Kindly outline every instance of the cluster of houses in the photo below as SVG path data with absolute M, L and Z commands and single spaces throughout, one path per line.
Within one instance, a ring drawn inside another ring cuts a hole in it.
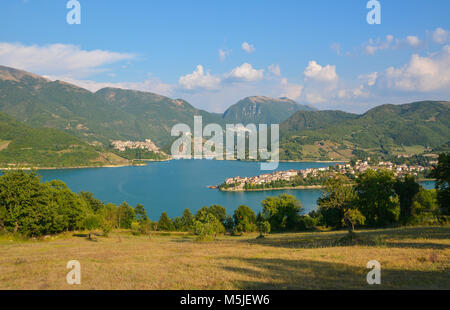
M 406 174 L 418 176 L 419 174 L 424 172 L 430 168 L 418 165 L 408 165 L 404 164 L 400 165 L 396 165 L 389 161 L 381 161 L 376 164 L 371 164 L 367 161 L 358 160 L 353 167 L 350 163 L 344 164 L 339 164 L 335 165 L 335 170 L 340 173 L 346 174 L 353 175 L 364 172 L 369 169 L 374 170 L 380 170 L 384 169 L 393 171 L 396 177 L 400 177 L 406 175 Z
M 115 149 L 122 152 L 126 150 L 127 149 L 139 149 L 151 151 L 156 152 L 154 153 L 159 153 L 159 148 L 149 139 L 144 140 L 146 141 L 128 141 L 116 140 L 111 142 L 111 144 L 114 148 Z
M 264 174 L 252 177 L 238 177 L 228 178 L 224 181 L 226 185 L 232 185 L 238 188 L 243 188 L 247 184 L 256 185 L 267 184 L 272 182 L 281 180 L 290 181 L 293 177 L 300 176 L 304 178 L 311 177 L 317 177 L 328 171 L 332 175 L 338 173 L 350 175 L 355 175 L 363 172 L 369 169 L 376 170 L 386 169 L 393 171 L 395 176 L 398 177 L 408 174 L 417 176 L 420 173 L 422 173 L 429 168 L 421 166 L 396 165 L 390 162 L 380 162 L 377 164 L 371 164 L 367 161 L 358 160 L 353 166 L 349 163 L 343 164 L 337 164 L 332 167 L 311 168 L 300 170 L 277 171 L 270 174 Z

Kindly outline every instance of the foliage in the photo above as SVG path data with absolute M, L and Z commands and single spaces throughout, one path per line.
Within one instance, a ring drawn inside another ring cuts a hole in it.
M 296 223 L 297 221 L 302 207 L 300 202 L 294 196 L 285 194 L 281 194 L 276 197 L 268 197 L 264 200 L 261 203 L 263 207 L 263 213 L 265 218 L 269 221 L 272 231 L 294 231 L 296 227 Z
M 418 193 L 420 189 L 420 185 L 416 182 L 413 176 L 406 175 L 404 179 L 397 179 L 394 184 L 394 188 L 399 198 L 400 206 L 400 219 L 404 222 L 408 221 L 412 215 L 412 208 L 413 200 L 414 196 Z
M 205 241 L 215 239 L 216 235 L 224 232 L 224 227 L 220 221 L 213 214 L 209 213 L 205 217 L 200 220 L 194 220 L 194 232 L 197 236 L 197 240 L 201 241 Z
M 233 218 L 236 232 L 240 233 L 247 232 L 251 232 L 256 231 L 257 227 L 256 226 L 256 216 L 253 210 L 247 206 L 243 205 L 240 205 L 234 212 Z
M 379 171 L 367 170 L 356 179 L 356 192 L 358 196 L 357 204 L 360 211 L 365 218 L 368 226 L 384 226 L 395 223 L 398 220 L 400 211 L 399 199 L 395 192 L 394 188 L 395 180 L 392 172 L 385 170 Z
M 435 167 L 434 172 L 433 170 L 433 175 L 436 179 L 437 198 L 441 209 L 443 214 L 450 215 L 450 153 L 443 153 L 439 155 L 438 163 Z
M 167 213 L 168 212 L 163 212 L 160 217 L 160 218 L 158 222 L 158 230 L 161 231 L 173 231 L 175 230 L 175 226 L 173 222 L 169 217 Z

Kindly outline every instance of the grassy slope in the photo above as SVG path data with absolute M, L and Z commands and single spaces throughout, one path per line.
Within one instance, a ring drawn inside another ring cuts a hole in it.
M 6 167 L 11 164 L 22 166 L 45 167 L 69 167 L 82 166 L 105 165 L 123 164 L 128 161 L 112 154 L 100 152 L 93 147 L 75 137 L 56 129 L 48 128 L 31 128 L 0 112 L 0 167 Z
M 255 239 L 255 235 L 240 237 L 222 236 L 219 241 L 207 243 L 195 243 L 192 236 L 181 234 L 154 234 L 151 240 L 146 237 L 136 237 L 123 233 L 120 242 L 115 232 L 108 238 L 99 237 L 96 243 L 85 238 L 65 235 L 40 241 L 12 242 L 5 237 L 0 238 L 0 289 L 375 289 L 450 289 L 450 227 L 412 227 L 359 232 L 362 238 L 372 241 L 372 245 L 338 246 L 335 242 L 347 232 L 298 233 L 294 234 L 273 234 L 264 239 Z M 82 285 L 78 287 L 67 286 L 65 279 L 67 273 L 66 264 L 71 259 L 80 260 L 82 271 Z M 366 285 L 367 261 L 376 259 L 382 264 L 382 284 L 377 287 Z

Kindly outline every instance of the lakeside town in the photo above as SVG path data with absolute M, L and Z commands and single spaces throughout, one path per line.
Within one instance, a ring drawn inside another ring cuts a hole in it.
M 115 149 L 122 152 L 126 151 L 126 149 L 140 149 L 150 151 L 157 153 L 159 153 L 160 149 L 149 139 L 145 139 L 145 141 L 133 141 L 127 140 L 129 141 L 115 140 L 111 142 L 112 147 Z
M 425 178 L 435 161 L 431 161 L 426 165 L 418 165 L 396 164 L 389 161 L 380 161 L 374 164 L 369 158 L 366 160 L 359 160 L 353 163 L 338 163 L 330 167 L 311 168 L 298 170 L 292 169 L 284 171 L 277 171 L 256 176 L 250 177 L 242 177 L 238 176 L 226 179 L 221 185 L 210 188 L 217 188 L 223 191 L 270 190 L 284 188 L 302 188 L 309 187 L 314 188 L 321 187 L 326 179 L 334 175 L 341 174 L 348 176 L 351 180 L 357 178 L 359 174 L 371 169 L 376 171 L 381 170 L 386 170 L 393 171 L 395 177 L 399 178 L 408 175 L 412 175 L 418 178 Z

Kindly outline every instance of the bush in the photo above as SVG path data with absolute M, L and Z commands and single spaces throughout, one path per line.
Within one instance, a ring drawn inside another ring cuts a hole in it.
M 300 231 L 310 231 L 315 230 L 315 228 L 317 225 L 317 220 L 313 218 L 308 215 L 303 215 L 305 216 L 300 216 L 297 225 L 297 230 Z
M 140 223 L 138 222 L 132 222 L 131 225 L 131 233 L 134 235 L 139 235 L 140 233 Z

